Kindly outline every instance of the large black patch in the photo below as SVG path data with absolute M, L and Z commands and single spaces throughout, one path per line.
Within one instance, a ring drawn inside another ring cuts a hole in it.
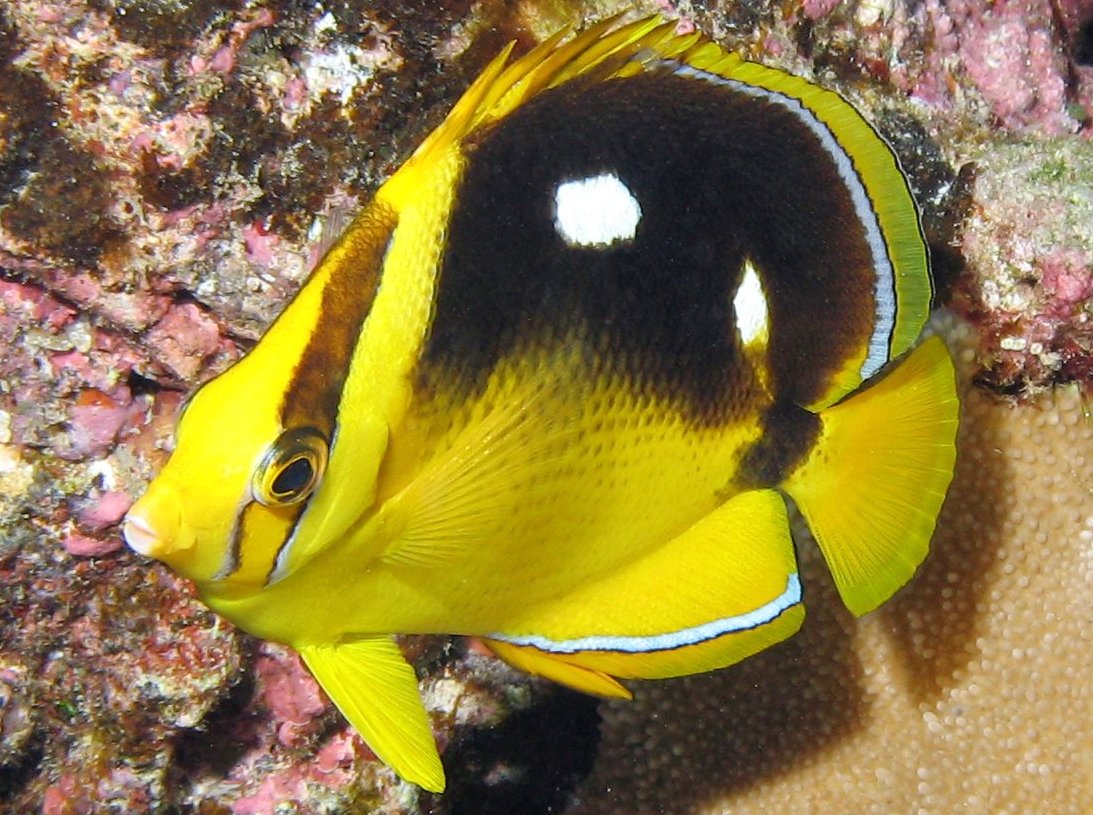
M 753 260 L 767 287 L 772 330 L 770 354 L 775 395 L 805 404 L 823 391 L 830 376 L 872 331 L 872 260 L 849 196 L 829 155 L 796 115 L 779 105 L 703 80 L 678 76 L 667 70 L 603 82 L 573 81 L 542 94 L 466 144 L 468 163 L 453 210 L 441 269 L 435 314 L 418 373 L 420 386 L 475 391 L 502 358 L 580 338 L 595 369 L 674 407 L 703 424 L 716 424 L 749 408 L 752 377 L 737 345 L 732 300 L 746 257 Z M 560 182 L 608 173 L 619 177 L 639 201 L 643 216 L 633 241 L 604 248 L 568 247 L 553 223 L 554 192 Z

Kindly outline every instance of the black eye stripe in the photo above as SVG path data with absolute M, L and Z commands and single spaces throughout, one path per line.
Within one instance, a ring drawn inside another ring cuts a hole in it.
M 354 350 L 378 289 L 383 264 L 397 221 L 395 211 L 374 200 L 355 220 L 338 243 L 344 250 L 324 289 L 316 326 L 300 356 L 281 406 L 281 420 L 284 427 L 310 425 L 329 438 L 334 431 L 338 407 Z

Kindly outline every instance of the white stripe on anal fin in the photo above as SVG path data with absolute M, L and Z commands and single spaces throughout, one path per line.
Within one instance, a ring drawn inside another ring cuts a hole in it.
M 642 653 L 672 650 L 712 640 L 725 635 L 750 630 L 771 622 L 783 613 L 801 602 L 801 586 L 798 573 L 788 575 L 786 588 L 781 595 L 749 612 L 719 619 L 696 626 L 657 635 L 639 636 L 590 636 L 566 640 L 555 640 L 539 635 L 517 636 L 493 633 L 486 637 L 518 646 L 529 646 L 548 653 L 569 654 L 581 652 L 597 652 Z

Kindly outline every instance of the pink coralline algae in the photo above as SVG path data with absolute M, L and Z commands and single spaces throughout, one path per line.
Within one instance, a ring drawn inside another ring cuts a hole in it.
M 945 4 L 929 0 L 924 7 L 935 32 L 935 58 L 962 66 L 971 82 L 987 103 L 992 114 L 1004 127 L 1015 130 L 1036 127 L 1047 133 L 1074 132 L 1080 125 L 1067 108 L 1072 63 L 1068 58 L 1068 32 L 1059 29 L 1054 6 L 1049 0 L 1008 0 L 984 6 L 972 0 Z M 935 78 L 929 77 L 915 91 L 925 99 L 933 98 L 939 89 Z
M 968 157 L 977 164 L 976 201 L 966 220 L 962 245 L 964 257 L 980 274 L 963 276 L 955 288 L 952 306 L 980 326 L 980 382 L 1010 395 L 1033 395 L 1054 384 L 1074 382 L 1087 389 L 1093 381 L 1093 238 L 1087 227 L 1093 217 L 1093 152 L 1081 138 L 1033 143 L 994 144 L 969 150 Z
M 1093 255 L 1071 250 L 1056 250 L 1043 257 L 1040 264 L 1042 285 L 1051 296 L 1052 305 L 1057 311 L 1057 316 L 1064 318 L 1071 316 L 1071 311 L 1093 297 Z
M 233 23 L 226 38 L 226 42 L 218 47 L 211 58 L 207 59 L 199 55 L 191 56 L 190 67 L 194 75 L 208 70 L 229 75 L 235 66 L 237 55 L 254 31 L 272 26 L 275 14 L 268 8 L 257 8 L 255 12 Z
M 285 647 L 266 643 L 261 646 L 254 665 L 257 704 L 269 714 L 269 719 L 253 726 L 249 739 L 252 746 L 230 769 L 224 789 L 234 815 L 275 815 L 277 808 L 287 802 L 328 797 L 332 801 L 346 800 L 345 789 L 361 774 L 357 764 L 369 755 L 359 737 L 342 721 L 338 731 L 330 736 L 330 704 L 297 655 Z
M 192 380 L 213 355 L 220 351 L 230 351 L 230 343 L 222 337 L 219 325 L 194 303 L 184 303 L 170 309 L 148 332 L 147 339 L 159 351 L 158 360 L 182 381 Z
M 131 505 L 133 501 L 127 493 L 120 491 L 109 491 L 92 497 L 91 504 L 79 514 L 78 519 L 82 526 L 98 531 L 117 525 Z
M 261 692 L 261 700 L 279 723 L 277 730 L 278 740 L 286 746 L 294 746 L 302 740 L 304 728 L 329 707 L 329 701 L 303 665 L 299 657 L 288 649 L 270 644 L 264 644 L 255 665 L 255 669 Z
M 114 530 L 132 503 L 132 498 L 128 493 L 121 491 L 100 492 L 94 489 L 89 496 L 86 505 L 77 512 L 75 527 L 66 532 L 61 542 L 67 552 L 72 555 L 83 557 L 102 557 L 121 548 L 121 542 Z
M 121 541 L 115 536 L 105 539 L 96 538 L 73 531 L 66 534 L 61 542 L 67 552 L 72 555 L 83 557 L 100 557 L 111 553 L 121 548 Z
M 76 315 L 76 309 L 62 304 L 59 300 L 42 290 L 12 281 L 0 280 L 0 299 L 7 311 L 22 312 L 21 317 L 54 331 L 60 330 L 70 323 Z
M 251 261 L 264 266 L 270 266 L 274 265 L 276 247 L 280 240 L 276 234 L 271 234 L 266 226 L 260 223 L 246 225 L 243 230 L 243 236 L 246 248 L 246 255 Z
M 1088 25 L 1093 13 L 1091 0 L 997 0 L 956 0 L 952 1 L 831 3 L 827 0 L 814 0 L 801 4 L 800 13 L 815 25 L 809 35 L 818 43 L 845 52 L 860 69 L 895 85 L 921 104 L 955 114 L 967 126 L 999 127 L 1015 133 L 1034 132 L 1044 134 L 1093 133 L 1093 68 L 1083 49 L 1089 36 Z M 784 50 L 786 41 L 775 35 L 774 50 Z
M 111 394 L 92 389 L 84 390 L 77 396 L 70 412 L 69 421 L 71 447 L 65 450 L 65 456 L 76 459 L 89 458 L 103 454 L 113 447 L 122 431 L 142 418 L 144 411 L 141 406 L 133 401 L 129 389 L 124 386 L 117 386 Z
M 815 20 L 826 16 L 832 13 L 839 4 L 840 0 L 805 0 L 802 4 L 802 11 L 806 17 Z
M 316 797 L 313 791 L 316 787 L 332 792 L 347 788 L 356 778 L 355 766 L 364 752 L 359 736 L 348 732 L 343 732 L 330 738 L 319 750 L 309 762 L 292 764 L 277 772 L 268 774 L 253 792 L 232 802 L 231 809 L 233 815 L 277 815 L 278 808 L 289 802 L 301 801 Z

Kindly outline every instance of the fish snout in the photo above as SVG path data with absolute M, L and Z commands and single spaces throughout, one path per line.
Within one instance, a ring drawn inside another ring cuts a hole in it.
M 124 519 L 122 530 L 123 536 L 128 546 L 140 555 L 161 560 L 193 547 L 193 536 L 183 534 L 183 527 L 179 504 L 172 491 L 162 486 L 154 484 L 147 494 L 132 507 Z

